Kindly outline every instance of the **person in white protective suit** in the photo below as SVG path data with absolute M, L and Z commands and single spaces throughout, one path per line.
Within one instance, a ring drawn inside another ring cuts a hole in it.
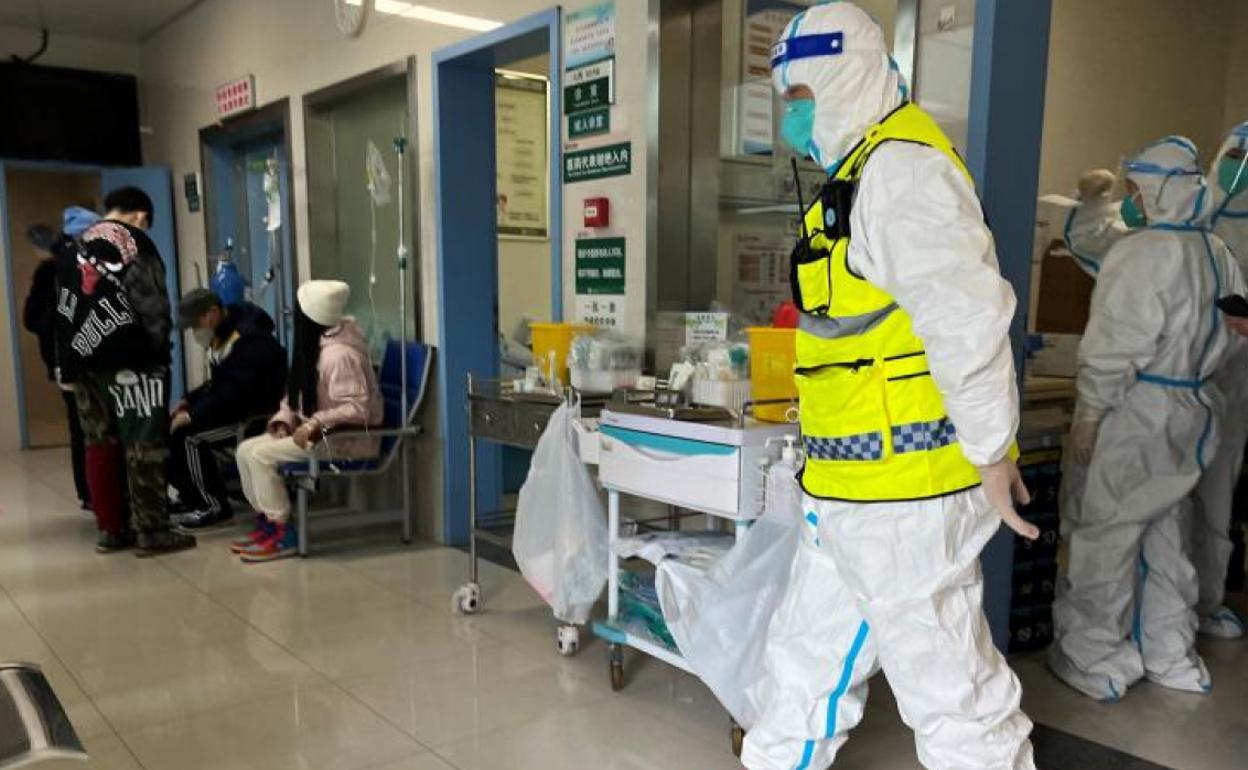
M 1064 229 L 1063 239 L 1079 267 L 1095 281 L 1105 256 L 1116 242 L 1129 232 L 1128 226 L 1124 223 L 1119 209 L 1120 203 L 1112 198 L 1117 181 L 1116 174 L 1106 169 L 1093 169 L 1085 173 L 1079 180 L 1079 204 L 1069 212 Z
M 1083 499 L 1074 511 L 1062 511 L 1062 530 L 1068 549 L 1068 573 L 1060 582 L 1054 609 L 1055 641 L 1049 651 L 1049 666 L 1061 680 L 1093 698 L 1114 701 L 1143 676 L 1166 687 L 1195 692 L 1208 691 L 1211 677 L 1195 650 L 1197 575 L 1184 549 L 1185 501 L 1219 446 L 1216 414 L 1224 407 L 1221 394 L 1210 378 L 1230 355 L 1233 335 L 1214 302 L 1226 293 L 1243 293 L 1243 276 L 1225 244 L 1205 230 L 1212 200 L 1198 166 L 1196 147 L 1183 137 L 1166 137 L 1125 162 L 1128 197 L 1123 204 L 1124 220 L 1144 219 L 1147 226 L 1120 240 L 1107 255 L 1094 291 L 1090 321 L 1080 346 L 1077 403 L 1069 445 L 1074 461 L 1088 465 Z
M 1113 193 L 1118 183 L 1118 175 L 1107 169 L 1092 169 L 1082 174 L 1078 186 L 1080 203 L 1068 214 L 1063 235 L 1065 244 L 1072 254 L 1077 265 L 1095 282 L 1105 257 L 1112 247 L 1131 230 L 1120 215 L 1121 200 L 1115 200 Z M 1063 465 L 1059 497 L 1062 510 L 1074 511 L 1083 497 L 1086 464 L 1073 463 L 1067 460 Z
M 794 18 L 772 52 L 773 83 L 788 102 L 782 128 L 786 142 L 824 167 L 832 178 L 806 213 L 795 302 L 802 311 L 797 337 L 797 373 L 806 464 L 801 475 L 808 532 L 792 567 L 790 586 L 767 631 L 764 674 L 748 691 L 760 714 L 746 736 L 741 762 L 752 770 L 826 769 L 863 715 L 870 676 L 883 667 L 924 766 L 939 770 L 1032 770 L 1031 722 L 1020 710 L 1021 685 L 993 643 L 982 605 L 980 552 L 1004 520 L 1029 539 L 1039 532 L 1017 515 L 1012 497 L 1028 497 L 1011 454 L 1020 411 L 1008 331 L 1016 299 L 999 272 L 994 247 L 972 181 L 947 138 L 921 108 L 905 101 L 903 84 L 889 57 L 880 27 L 856 5 L 839 2 L 811 7 Z M 850 204 L 832 193 L 840 182 L 857 185 Z M 833 226 L 848 220 L 851 237 Z
M 1213 378 L 1227 401 L 1221 420 L 1222 439 L 1197 488 L 1192 534 L 1191 553 L 1199 578 L 1200 596 L 1197 608 L 1200 632 L 1213 637 L 1232 639 L 1242 637 L 1246 631 L 1242 619 L 1224 604 L 1227 573 L 1233 548 L 1229 537 L 1234 493 L 1243 463 L 1245 445 L 1248 441 L 1248 343 L 1240 339 L 1230 360 Z M 1209 176 L 1214 188 L 1213 230 L 1230 248 L 1243 272 L 1248 275 L 1248 121 L 1234 128 L 1216 157 Z

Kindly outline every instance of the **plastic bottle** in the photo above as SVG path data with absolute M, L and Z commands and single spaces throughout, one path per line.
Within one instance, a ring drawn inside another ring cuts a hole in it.
M 772 464 L 767 472 L 764 516 L 792 516 L 800 520 L 802 515 L 801 508 L 802 495 L 797 479 L 801 464 L 800 452 L 796 444 L 796 436 L 784 436 L 784 445 L 781 450 L 780 460 Z
M 210 281 L 210 288 L 221 300 L 226 306 L 242 303 L 245 299 L 246 284 L 231 257 L 233 246 L 233 240 L 228 238 L 226 248 L 218 258 L 216 269 Z

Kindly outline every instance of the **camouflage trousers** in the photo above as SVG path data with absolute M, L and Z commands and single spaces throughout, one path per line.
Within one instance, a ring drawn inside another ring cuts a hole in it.
M 132 521 L 131 526 L 140 533 L 153 533 L 169 530 L 165 465 L 168 454 L 168 405 L 169 373 L 165 367 L 140 371 L 94 372 L 84 374 L 74 386 L 85 442 L 88 448 L 120 444 L 124 449 Z

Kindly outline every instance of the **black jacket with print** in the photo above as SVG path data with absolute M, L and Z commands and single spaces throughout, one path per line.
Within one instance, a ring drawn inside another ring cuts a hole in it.
M 63 381 L 72 381 L 79 370 L 112 371 L 123 369 L 142 369 L 169 365 L 172 322 L 169 298 L 165 286 L 165 267 L 153 242 L 141 231 L 119 222 L 104 220 L 88 229 L 78 241 L 65 237 L 52 249 L 57 263 L 58 292 L 58 350 Z

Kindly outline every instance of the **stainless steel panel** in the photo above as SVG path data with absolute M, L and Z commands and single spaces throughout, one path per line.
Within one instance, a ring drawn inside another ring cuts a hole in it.
M 659 62 L 660 66 L 659 99 L 658 264 L 654 278 L 657 290 L 655 310 L 685 309 L 689 288 L 690 170 L 690 137 L 689 133 L 692 47 L 691 38 L 693 0 L 660 0 Z
M 691 46 L 692 58 L 689 106 L 690 164 L 689 206 L 690 226 L 688 249 L 689 275 L 686 309 L 699 310 L 710 308 L 717 295 L 720 177 L 720 125 L 723 115 L 721 108 L 721 68 L 723 43 L 722 18 L 722 0 L 702 1 L 692 8 Z
M 473 397 L 470 402 L 470 417 L 469 434 L 479 437 L 491 439 L 504 443 L 513 443 L 517 433 L 515 416 L 516 412 L 511 402 Z

